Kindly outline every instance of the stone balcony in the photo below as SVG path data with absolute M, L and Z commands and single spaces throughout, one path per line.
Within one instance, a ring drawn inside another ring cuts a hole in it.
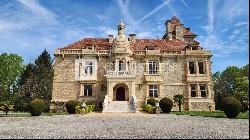
M 212 55 L 211 51 L 203 50 L 186 50 L 186 55 L 189 56 L 193 55 L 192 56 L 194 55 L 203 56 L 212 56 Z
M 156 71 L 158 72 L 154 74 L 150 74 L 149 72 L 145 72 L 144 74 L 144 78 L 145 82 L 156 82 L 161 83 L 162 82 L 162 78 L 161 73 L 160 71 Z
M 107 70 L 107 74 L 105 76 L 108 78 L 135 78 L 136 72 L 134 71 L 129 70 L 125 71 Z
M 188 74 L 187 77 L 187 82 L 194 82 L 198 81 L 203 82 L 209 82 L 210 80 L 209 76 L 205 74 L 191 74 L 193 75 Z

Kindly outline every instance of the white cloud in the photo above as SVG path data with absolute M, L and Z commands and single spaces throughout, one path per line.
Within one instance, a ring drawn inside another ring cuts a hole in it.
M 190 9 L 190 8 L 187 3 L 183 0 L 180 0 L 185 6 L 189 11 Z
M 107 19 L 107 17 L 103 15 L 97 14 L 96 17 L 97 19 L 102 20 L 103 20 Z
M 48 20 L 51 20 L 51 22 L 55 21 L 55 19 L 56 15 L 41 5 L 35 0 L 17 0 L 24 5 L 32 11 L 41 17 Z
M 240 30 L 238 29 L 234 29 L 232 33 L 233 35 L 237 35 L 240 34 Z
M 234 53 L 238 53 L 246 51 L 248 51 L 248 48 L 246 44 L 246 37 L 241 37 L 243 36 L 241 33 L 241 29 L 233 29 L 235 28 L 229 29 L 233 26 L 227 27 L 229 26 L 225 26 L 225 24 L 235 22 L 239 16 L 235 16 L 235 15 L 230 18 L 225 18 L 225 16 L 233 11 L 235 12 L 235 10 L 227 11 L 221 14 L 220 13 L 220 11 L 226 7 L 229 8 L 229 3 L 228 1 L 224 1 L 224 7 L 219 9 L 215 8 L 217 3 L 216 1 L 210 0 L 209 0 L 207 4 L 208 10 L 207 12 L 208 16 L 208 22 L 204 29 L 206 30 L 207 34 L 204 39 L 200 39 L 202 40 L 201 42 L 202 46 L 212 51 L 215 57 L 226 57 L 230 56 Z M 238 23 L 234 25 L 241 26 L 247 24 L 245 23 Z M 231 8 L 234 9 L 236 8 L 234 7 L 238 7 L 237 3 L 236 6 L 232 6 L 232 1 L 230 1 L 231 3 Z M 233 30 L 229 36 L 227 32 L 228 30 Z M 219 14 L 214 15 L 216 14 L 214 13 L 219 13 Z
M 138 38 L 152 38 L 152 33 L 150 32 L 141 32 L 136 35 Z
M 170 0 L 166 0 L 166 1 L 162 3 L 156 7 L 151 11 L 147 14 L 137 21 L 137 23 L 139 23 L 147 18 L 157 12 L 165 6 L 169 4 L 170 2 Z
M 249 27 L 249 22 L 237 22 L 234 26 L 236 27 L 248 25 Z

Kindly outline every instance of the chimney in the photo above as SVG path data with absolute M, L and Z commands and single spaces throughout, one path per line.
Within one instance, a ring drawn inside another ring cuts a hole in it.
M 110 43 L 114 42 L 113 41 L 113 35 L 108 35 L 109 44 Z
M 128 38 L 129 42 L 134 43 L 135 42 L 136 34 L 129 34 L 129 37 Z

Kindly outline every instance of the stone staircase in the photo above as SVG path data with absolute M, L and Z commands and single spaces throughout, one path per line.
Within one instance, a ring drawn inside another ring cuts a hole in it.
M 128 101 L 113 101 L 108 103 L 107 104 L 107 105 L 103 111 L 101 112 L 126 112 L 131 113 L 136 111 L 133 109 L 133 104 Z

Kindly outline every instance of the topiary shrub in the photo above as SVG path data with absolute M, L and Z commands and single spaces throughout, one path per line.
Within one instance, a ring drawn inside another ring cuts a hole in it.
M 173 101 L 169 98 L 165 97 L 161 99 L 159 103 L 159 105 L 161 109 L 164 113 L 169 113 L 171 110 L 173 106 Z
M 30 102 L 29 105 L 30 112 L 32 116 L 40 116 L 44 110 L 44 101 L 40 99 L 37 99 L 36 97 L 36 99 Z
M 240 101 L 233 97 L 227 97 L 226 99 L 225 97 L 223 104 L 223 108 L 225 115 L 229 118 L 234 118 L 238 116 L 238 115 L 241 111 L 242 106 L 240 102 Z
M 153 98 L 151 98 L 147 100 L 147 104 L 149 104 L 153 106 L 155 106 L 155 103 L 157 101 Z
M 73 100 L 69 100 L 66 104 L 66 108 L 68 113 L 70 114 L 74 114 L 76 111 L 75 110 L 76 106 L 79 106 L 79 103 L 77 101 Z

